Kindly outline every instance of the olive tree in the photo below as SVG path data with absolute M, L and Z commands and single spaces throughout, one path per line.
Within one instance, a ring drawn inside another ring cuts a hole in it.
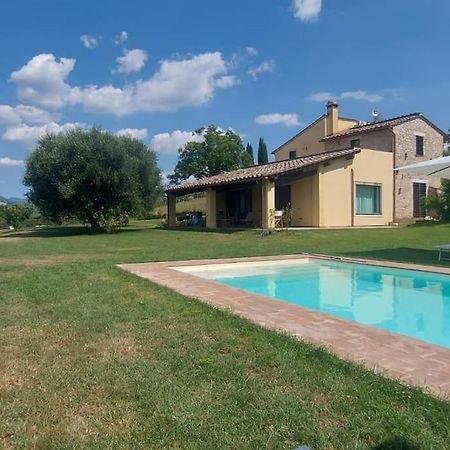
M 154 152 L 143 142 L 128 136 L 118 136 L 95 127 L 88 130 L 77 129 L 58 134 L 48 134 L 40 139 L 37 146 L 27 159 L 24 184 L 30 187 L 28 198 L 40 211 L 46 217 L 58 223 L 70 218 L 74 218 L 89 224 L 96 230 L 107 230 L 126 225 L 130 216 L 152 209 L 161 193 L 161 179 Z

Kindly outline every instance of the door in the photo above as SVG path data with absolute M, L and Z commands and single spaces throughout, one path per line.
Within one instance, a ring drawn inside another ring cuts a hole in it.
M 413 218 L 422 218 L 426 216 L 426 211 L 424 205 L 424 201 L 426 197 L 427 191 L 427 184 L 423 182 L 413 182 Z
M 276 186 L 275 189 L 275 209 L 277 210 L 281 210 L 289 203 L 291 203 L 291 186 L 289 185 L 286 185 L 282 186 Z

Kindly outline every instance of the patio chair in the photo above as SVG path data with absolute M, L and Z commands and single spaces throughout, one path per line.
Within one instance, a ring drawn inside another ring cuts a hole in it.
M 283 223 L 283 211 L 281 210 L 276 210 L 274 213 L 274 228 L 283 228 L 284 224 Z
M 450 258 L 444 257 L 442 256 L 443 252 L 450 251 L 450 244 L 441 244 L 436 246 L 437 250 L 438 248 L 438 261 L 450 261 Z
M 243 225 L 245 225 L 249 226 L 253 224 L 253 212 L 249 211 L 248 213 L 247 211 L 246 217 L 240 221 Z

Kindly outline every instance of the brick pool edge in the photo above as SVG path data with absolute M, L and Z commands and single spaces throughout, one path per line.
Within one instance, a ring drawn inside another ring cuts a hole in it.
M 183 295 L 194 298 L 217 308 L 231 312 L 256 324 L 273 330 L 290 334 L 300 340 L 321 345 L 340 357 L 362 365 L 369 369 L 400 381 L 406 384 L 416 386 L 439 398 L 450 399 L 450 350 L 418 340 L 361 324 L 341 319 L 308 309 L 230 287 L 174 269 L 176 267 L 230 263 L 261 262 L 306 258 L 322 258 L 338 260 L 341 258 L 305 254 L 294 255 L 179 261 L 145 263 L 119 264 L 120 268 L 135 275 L 172 289 Z M 343 261 L 359 262 L 372 265 L 450 274 L 450 269 L 438 267 L 369 260 L 342 258 Z

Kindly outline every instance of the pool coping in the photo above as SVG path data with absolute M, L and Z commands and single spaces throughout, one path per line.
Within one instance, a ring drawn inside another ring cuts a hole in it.
M 252 294 L 239 289 L 220 284 L 214 281 L 174 269 L 178 267 L 231 263 L 262 262 L 307 258 L 323 259 L 437 273 L 450 275 L 450 268 L 439 267 L 354 258 L 343 258 L 318 254 L 302 253 L 298 254 L 257 257 L 211 259 L 122 264 L 117 265 L 122 269 L 133 274 L 172 289 L 183 295 L 194 298 L 217 308 L 228 311 L 261 326 L 280 332 L 288 333 L 299 340 L 323 346 L 338 356 L 362 365 L 374 371 L 398 380 L 406 384 L 419 387 L 438 398 L 450 399 L 450 350 L 442 347 L 380 329 L 335 317 L 260 295 Z

